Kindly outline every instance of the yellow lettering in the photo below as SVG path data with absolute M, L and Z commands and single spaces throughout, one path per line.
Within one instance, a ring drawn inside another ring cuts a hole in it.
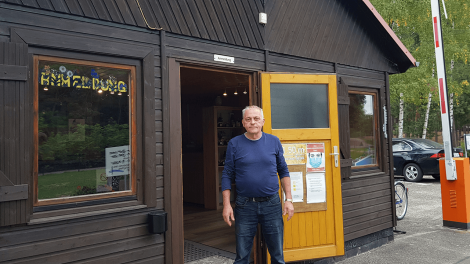
M 119 81 L 118 85 L 120 93 L 121 92 L 127 92 L 127 86 L 123 81 Z
M 41 76 L 40 83 L 42 85 L 49 85 L 50 79 L 50 75 L 45 73 L 46 72 L 41 72 Z
M 51 84 L 52 86 L 56 86 L 60 87 L 61 85 L 60 75 L 58 76 L 56 76 L 53 72 L 51 75 Z
M 85 77 L 82 77 L 82 88 L 86 89 L 90 89 L 90 85 L 88 83 L 89 78 Z
M 83 77 L 76 75 L 75 74 L 72 78 L 72 87 L 77 88 L 82 88 L 80 79 Z
M 70 87 L 70 78 L 67 76 L 65 75 L 64 77 L 64 74 L 61 74 L 61 77 L 62 87 Z
M 99 87 L 99 79 L 95 78 L 94 77 L 92 82 L 93 86 L 93 90 L 97 90 Z
M 108 91 L 108 85 L 106 84 L 105 86 L 105 81 L 104 80 L 100 80 L 101 85 L 101 89 L 104 91 Z

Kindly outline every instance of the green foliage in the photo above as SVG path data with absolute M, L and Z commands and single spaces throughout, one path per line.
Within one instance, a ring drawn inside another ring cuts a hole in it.
M 51 133 L 45 142 L 39 145 L 39 154 L 42 160 L 59 160 L 64 161 L 71 160 L 75 160 L 79 157 L 86 160 L 99 159 L 104 157 L 105 148 L 125 145 L 129 145 L 129 126 L 126 124 L 118 125 L 120 124 L 108 124 L 103 127 L 99 124 L 91 125 L 77 125 L 75 131 L 69 131 L 67 130 L 63 132 Z
M 84 186 L 78 186 L 77 189 L 73 195 L 75 196 L 84 195 L 94 194 L 97 193 L 96 188 L 96 186 L 92 187 Z
M 414 57 L 420 63 L 419 67 L 410 69 L 405 73 L 390 76 L 391 102 L 391 114 L 394 119 L 394 134 L 397 135 L 400 96 L 402 92 L 405 105 L 404 133 L 419 137 L 422 133 L 428 94 L 433 94 L 428 127 L 429 136 L 432 136 L 432 131 L 441 130 L 438 99 L 433 30 L 431 12 L 431 4 L 429 0 L 370 0 L 374 6 Z M 444 17 L 442 5 L 441 9 L 442 13 L 441 18 L 446 60 L 447 82 L 449 93 L 454 93 L 454 104 L 455 122 L 459 125 L 468 124 L 469 120 L 468 116 L 470 112 L 470 95 L 468 91 L 469 86 L 468 65 L 470 55 L 468 37 L 470 33 L 470 3 L 458 0 L 446 0 L 445 4 L 448 15 L 448 19 Z M 454 68 L 451 67 L 451 60 L 454 60 Z

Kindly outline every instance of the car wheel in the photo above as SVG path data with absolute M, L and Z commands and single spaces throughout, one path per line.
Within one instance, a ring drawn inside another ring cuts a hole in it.
M 431 176 L 433 177 L 433 178 L 437 180 L 441 179 L 440 178 L 440 174 L 435 174 Z
M 407 181 L 413 182 L 417 182 L 420 181 L 423 177 L 422 171 L 418 165 L 414 163 L 408 163 L 404 168 L 404 175 L 403 175 Z

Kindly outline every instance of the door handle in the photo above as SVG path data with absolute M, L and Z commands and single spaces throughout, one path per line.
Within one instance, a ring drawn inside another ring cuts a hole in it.
M 334 153 L 330 153 L 330 155 L 334 155 L 335 163 L 335 167 L 338 167 L 339 165 L 339 158 L 338 147 L 336 146 L 334 146 Z

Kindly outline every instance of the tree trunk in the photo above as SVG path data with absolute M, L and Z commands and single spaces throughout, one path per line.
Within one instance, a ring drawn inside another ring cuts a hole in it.
M 423 127 L 423 133 L 422 138 L 425 139 L 426 139 L 427 127 L 428 124 L 429 114 L 431 103 L 432 97 L 432 93 L 429 93 L 427 107 L 425 118 L 424 126 Z
M 400 102 L 399 121 L 398 138 L 403 138 L 403 122 L 404 110 L 404 106 L 403 93 L 400 93 Z

